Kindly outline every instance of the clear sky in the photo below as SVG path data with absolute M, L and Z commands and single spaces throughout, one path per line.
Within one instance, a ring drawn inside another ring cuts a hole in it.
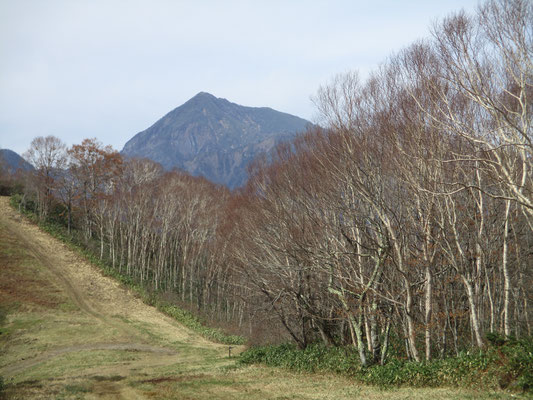
M 471 13 L 479 1 L 439 0 L 306 0 L 225 1 L 134 0 L 0 0 L 0 146 L 23 154 L 35 136 L 56 135 L 69 145 L 80 143 L 84 138 L 95 137 L 120 151 L 126 141 L 199 92 L 204 91 L 242 105 L 265 106 L 313 120 L 315 110 L 310 98 L 337 73 L 358 69 L 363 76 L 389 56 L 417 39 L 429 36 L 429 28 L 434 21 L 462 8 Z

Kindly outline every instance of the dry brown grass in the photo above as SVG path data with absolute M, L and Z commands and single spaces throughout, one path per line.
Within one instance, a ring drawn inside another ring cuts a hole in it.
M 506 393 L 485 393 L 451 389 L 404 389 L 382 390 L 361 385 L 347 378 L 325 375 L 299 374 L 263 367 L 235 367 L 235 358 L 227 359 L 227 346 L 210 343 L 138 299 L 59 242 L 21 218 L 8 206 L 6 197 L 0 200 L 0 308 L 8 311 L 0 336 L 0 374 L 8 385 L 7 394 L 14 399 L 50 398 L 65 399 L 295 399 L 449 399 L 508 398 Z

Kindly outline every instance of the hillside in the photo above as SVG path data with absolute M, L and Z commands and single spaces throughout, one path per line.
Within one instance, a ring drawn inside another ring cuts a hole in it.
M 159 162 L 165 169 L 180 168 L 196 176 L 203 176 L 211 181 L 233 188 L 243 185 L 247 180 L 246 166 L 261 152 L 269 152 L 280 141 L 285 140 L 304 130 L 310 123 L 304 119 L 268 108 L 257 108 L 241 106 L 207 93 L 201 92 L 179 107 L 170 112 L 150 127 L 136 135 L 126 143 L 122 151 L 123 155 L 133 157 L 144 157 Z
M 0 149 L 0 167 L 6 168 L 9 173 L 15 173 L 19 168 L 26 171 L 35 169 L 34 167 L 22 158 L 20 155 L 13 151 L 8 149 Z
M 229 359 L 227 346 L 211 343 L 141 301 L 65 245 L 42 231 L 16 213 L 8 204 L 8 198 L 0 196 L 0 263 L 3 272 L 0 276 L 0 391 L 4 385 L 6 398 L 21 399 L 59 398 L 64 399 L 168 399 L 172 398 L 203 399 L 347 399 L 357 397 L 370 399 L 429 398 L 506 398 L 466 390 L 401 388 L 388 391 L 361 385 L 345 377 L 315 374 L 293 373 L 266 367 L 237 367 L 236 358 Z

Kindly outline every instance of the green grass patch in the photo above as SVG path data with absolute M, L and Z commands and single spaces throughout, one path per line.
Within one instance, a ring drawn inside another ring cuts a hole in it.
M 98 382 L 105 382 L 103 381 L 112 382 L 116 382 L 121 381 L 125 379 L 126 378 L 120 375 L 104 376 L 96 375 L 98 376 L 93 376 L 91 379 Z
M 38 314 L 27 313 L 23 314 L 15 314 L 10 317 L 9 321 L 7 320 L 1 325 L 0 332 L 1 343 L 5 342 L 12 336 L 32 330 L 36 330 L 35 327 L 43 323 L 45 321 Z
M 15 381 L 34 379 L 44 380 L 49 379 L 54 379 L 61 377 L 76 376 L 82 371 L 95 368 L 103 368 L 115 365 L 122 365 L 125 363 L 138 360 L 140 356 L 134 352 L 119 350 L 78 350 L 54 356 L 26 369 L 15 377 Z
M 89 393 L 93 390 L 87 385 L 79 384 L 75 384 L 71 385 L 67 385 L 64 387 L 64 391 L 69 394 L 74 394 Z
M 452 357 L 419 363 L 412 361 L 392 359 L 384 365 L 376 365 L 364 368 L 359 364 L 356 351 L 313 344 L 302 351 L 292 344 L 286 344 L 271 346 L 253 347 L 242 353 L 239 360 L 241 364 L 261 363 L 274 367 L 280 367 L 301 372 L 330 372 L 354 377 L 360 382 L 386 388 L 406 386 L 413 387 L 455 387 L 496 389 L 510 389 L 514 391 L 533 392 L 533 337 L 520 340 L 509 339 L 498 345 L 491 345 L 484 351 L 465 352 L 456 357 Z
M 204 337 L 214 342 L 231 345 L 240 345 L 245 343 L 245 338 L 237 335 L 228 335 L 218 329 L 209 327 L 203 324 L 198 317 L 193 314 L 174 305 L 162 303 L 157 303 L 156 306 L 160 311 L 176 320 L 185 326 Z

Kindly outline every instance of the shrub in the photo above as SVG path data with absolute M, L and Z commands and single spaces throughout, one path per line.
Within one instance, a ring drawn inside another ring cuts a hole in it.
M 364 383 L 382 387 L 399 386 L 430 387 L 444 386 L 467 387 L 479 387 L 495 389 L 499 387 L 531 391 L 533 387 L 533 337 L 517 341 L 509 340 L 499 347 L 491 346 L 484 351 L 462 352 L 459 356 L 433 360 L 428 362 L 417 362 L 393 358 L 384 365 L 375 365 L 364 368 L 360 365 L 356 352 L 351 348 L 327 347 L 320 345 L 311 345 L 302 351 L 292 344 L 253 347 L 242 353 L 239 361 L 243 364 L 261 363 L 275 367 L 281 367 L 303 372 L 332 372 L 351 376 Z
M 305 350 L 299 350 L 295 344 L 282 344 L 280 345 L 275 345 L 255 347 L 250 348 L 241 355 L 240 362 L 244 364 L 263 363 L 270 366 L 281 367 L 303 372 L 309 372 L 324 371 L 347 374 L 352 372 L 358 367 L 357 356 L 351 349 L 339 347 L 327 347 L 317 344 L 310 345 Z
M 507 359 L 507 363 L 503 367 L 505 374 L 504 378 L 510 378 L 510 385 L 525 391 L 533 391 L 533 337 L 529 337 L 518 340 L 510 339 L 502 346 L 501 351 Z M 501 382 L 504 387 L 506 382 Z

